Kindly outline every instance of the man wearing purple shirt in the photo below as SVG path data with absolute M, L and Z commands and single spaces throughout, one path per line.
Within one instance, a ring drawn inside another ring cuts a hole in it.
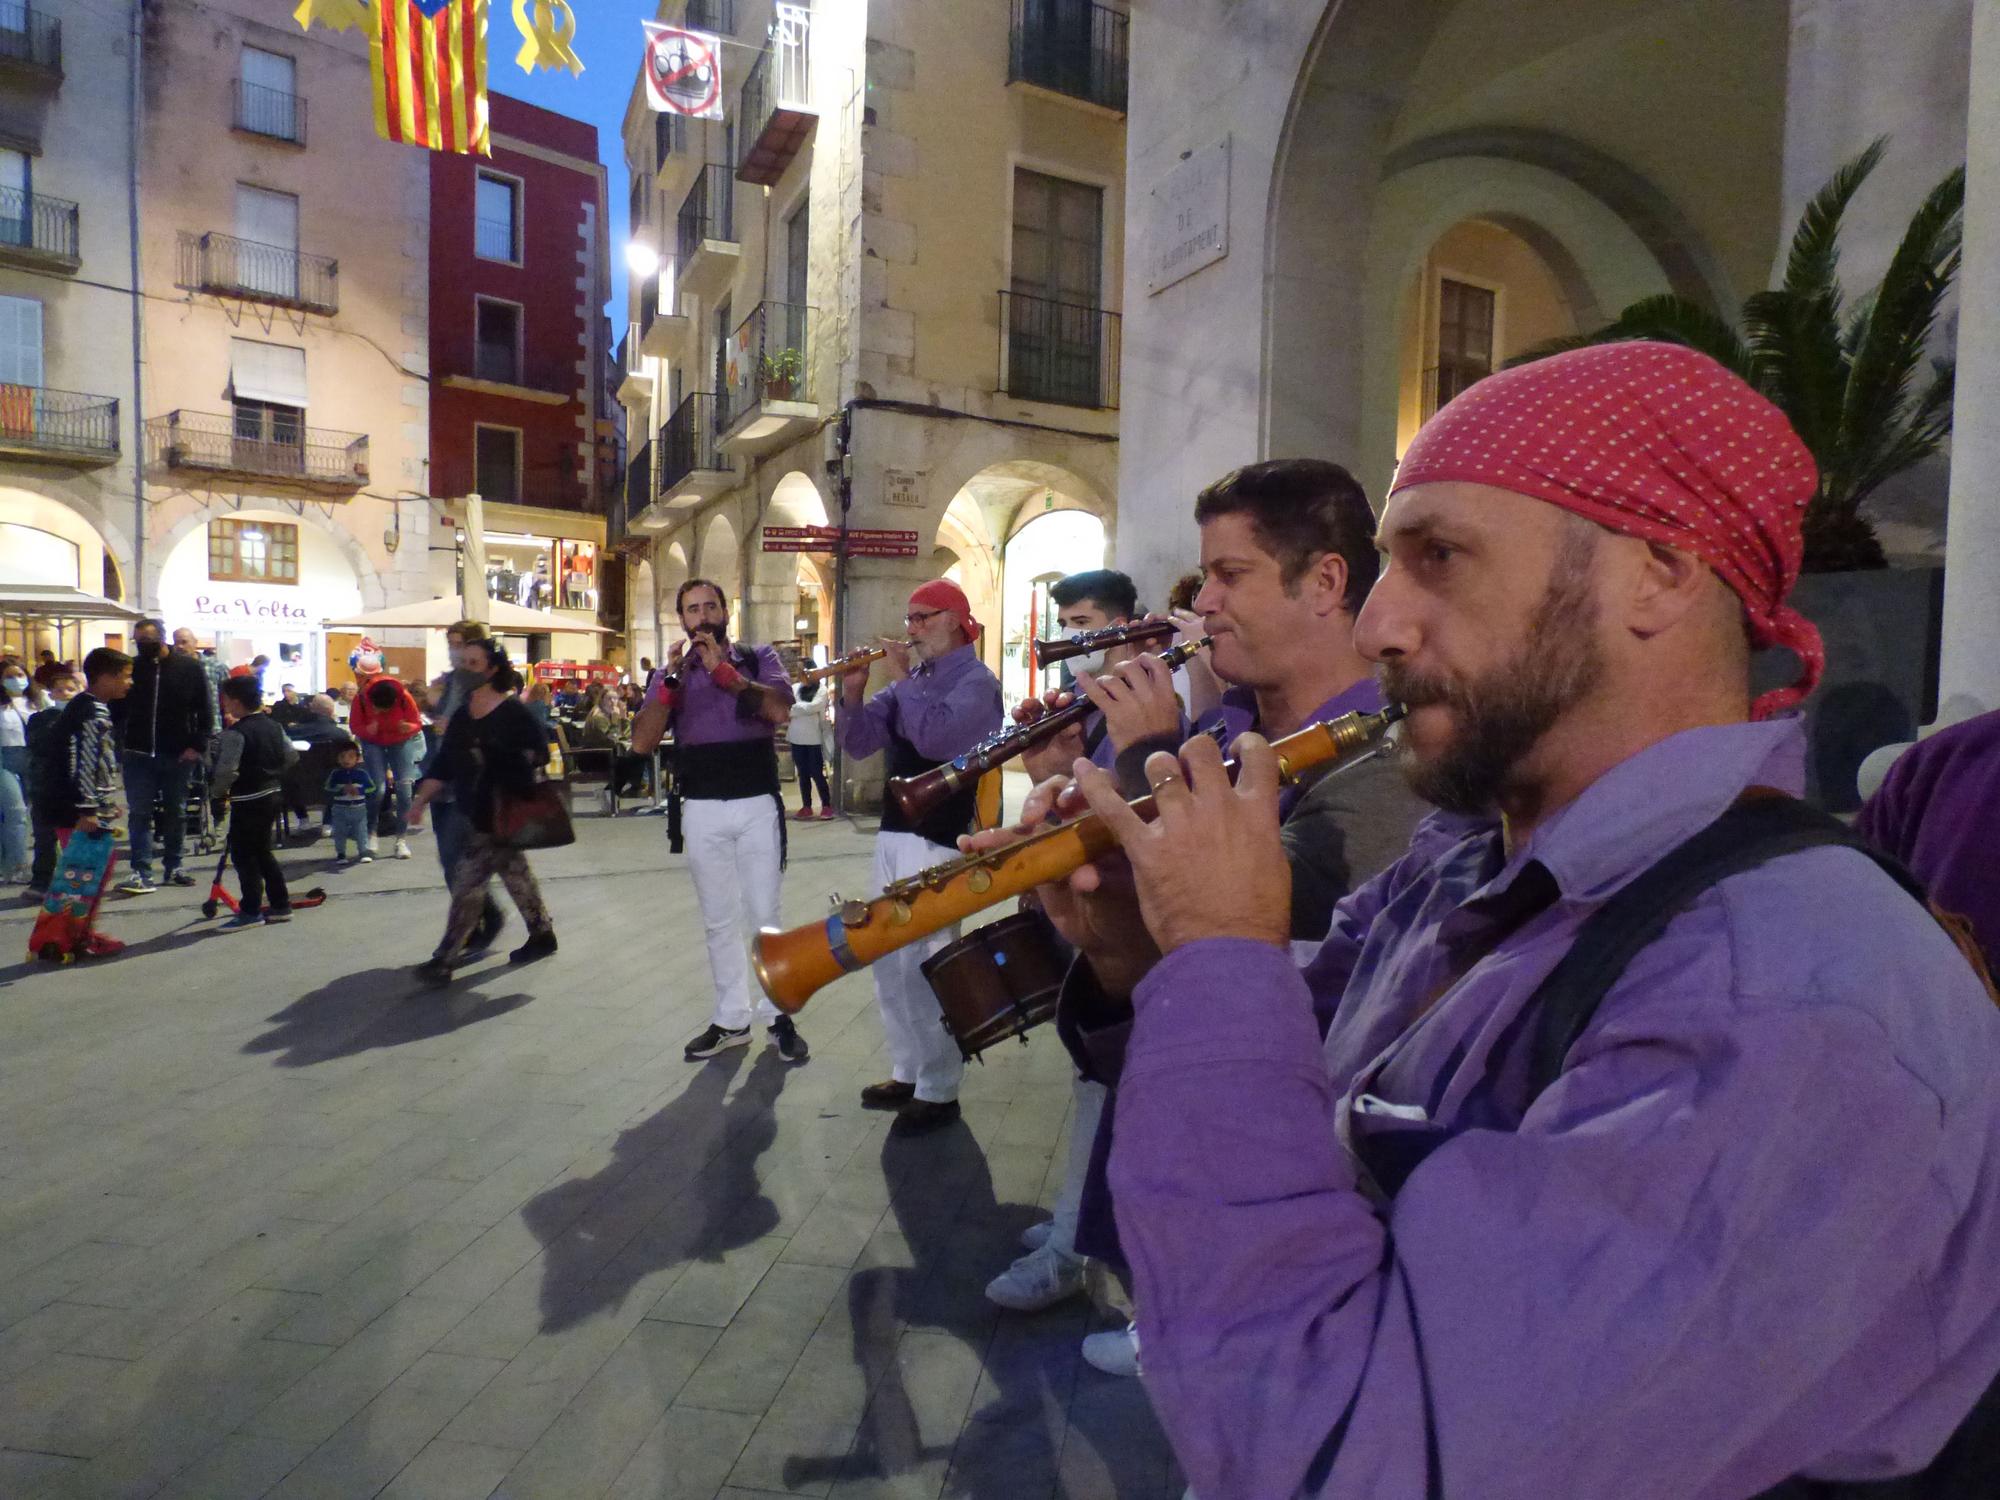
M 964 752 L 998 728 L 1003 718 L 999 679 L 977 659 L 975 644 L 980 628 L 961 589 L 947 580 L 934 580 L 911 593 L 905 621 L 910 641 L 886 643 L 892 683 L 864 702 L 868 668 L 843 675 L 837 723 L 841 746 L 856 759 L 886 751 L 889 777 L 916 776 Z M 957 1096 L 964 1064 L 955 1041 L 942 1024 L 938 1001 L 920 967 L 923 961 L 959 935 L 955 926 L 889 955 L 873 965 L 875 991 L 893 1066 L 892 1078 L 862 1089 L 863 1106 L 897 1111 L 892 1130 L 900 1134 L 921 1133 L 947 1125 L 959 1117 Z M 967 786 L 921 821 L 911 824 L 892 798 L 885 801 L 873 872 L 877 889 L 957 856 L 956 839 L 975 825 L 977 784 Z
M 787 722 L 793 695 L 787 672 L 770 645 L 752 648 L 727 640 L 727 603 L 720 586 L 706 579 L 689 579 L 677 590 L 676 609 L 687 638 L 674 646 L 665 669 L 648 688 L 648 704 L 665 707 L 675 743 L 675 800 L 683 806 L 678 819 L 670 807 L 670 834 L 677 848 L 684 841 L 703 919 L 708 957 L 716 993 L 711 1023 L 684 1048 L 685 1059 L 696 1062 L 748 1043 L 753 1015 L 764 1022 L 782 1058 L 791 1063 L 807 1060 L 808 1048 L 792 1021 L 759 991 L 753 1000 L 746 945 L 758 929 L 777 926 L 785 830 L 774 743 L 775 726 Z
M 2000 1014 L 1943 929 L 1864 853 L 1822 846 L 1771 858 L 1701 888 L 1622 968 L 1543 1088 L 1534 1082 L 1537 992 L 1595 912 L 1726 812 L 1801 785 L 1799 723 L 1769 716 L 1809 691 L 1824 658 L 1815 631 L 1787 605 L 1816 472 L 1776 408 L 1722 366 L 1685 348 L 1628 343 L 1574 351 L 1487 377 L 1439 414 L 1406 453 L 1378 530 L 1389 564 L 1360 614 L 1355 639 L 1408 710 L 1403 748 L 1412 782 L 1439 807 L 1396 864 L 1339 904 L 1328 939 L 1302 973 L 1289 954 L 1275 755 L 1251 735 L 1233 787 L 1211 742 L 1149 760 L 1160 816 L 1141 824 L 1103 772 L 1078 764 L 1084 797 L 1121 838 L 1137 905 L 1091 868 L 1043 894 L 1052 916 L 1083 942 L 1096 983 L 1137 1010 L 1118 1092 L 1111 1184 L 1135 1283 L 1150 1395 L 1203 1500 L 1289 1496 L 1704 1500 L 1859 1494 L 1848 1485 L 1923 1472 L 1900 1496 L 1992 1495 L 2000 1351 Z M 1780 643 L 1800 656 L 1803 680 L 1751 705 L 1750 648 Z M 1138 916 L 1160 957 L 1120 937 Z

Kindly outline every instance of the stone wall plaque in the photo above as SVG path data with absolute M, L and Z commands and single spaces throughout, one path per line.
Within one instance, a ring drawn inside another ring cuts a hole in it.
M 1219 143 L 1187 152 L 1150 192 L 1148 235 L 1148 292 L 1152 295 L 1224 258 L 1228 250 L 1228 192 L 1231 142 L 1226 136 Z

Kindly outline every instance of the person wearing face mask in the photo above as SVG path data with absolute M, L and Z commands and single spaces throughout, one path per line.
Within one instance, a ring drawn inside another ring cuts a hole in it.
M 479 682 L 479 674 L 466 663 L 470 646 L 488 641 L 487 627 L 480 621 L 463 619 L 446 630 L 450 669 L 431 683 L 437 706 L 432 716 L 434 741 L 417 773 L 421 781 L 435 763 L 449 725 Z M 449 888 L 471 830 L 457 805 L 452 786 L 442 783 L 431 802 L 434 811 L 434 839 L 440 864 Z M 505 923 L 504 913 L 489 891 L 484 897 L 480 919 L 465 950 L 469 953 L 490 949 Z
M 961 588 L 942 578 L 912 592 L 904 621 L 910 640 L 884 642 L 892 682 L 865 702 L 867 666 L 842 676 L 837 725 L 843 750 L 857 759 L 886 752 L 889 777 L 918 775 L 966 751 L 1000 726 L 1003 716 L 1000 682 L 975 653 L 980 627 Z M 955 926 L 898 951 L 873 966 L 874 988 L 893 1064 L 892 1078 L 862 1089 L 863 1107 L 897 1110 L 892 1130 L 900 1134 L 921 1133 L 947 1125 L 959 1118 L 957 1097 L 964 1065 L 956 1042 L 942 1024 L 939 1005 L 920 964 L 959 935 Z M 970 785 L 914 825 L 891 799 L 884 805 L 873 870 L 877 888 L 957 856 L 955 841 L 975 825 L 977 788 Z
M 194 886 L 194 876 L 182 868 L 184 817 L 191 774 L 218 733 L 208 681 L 196 661 L 170 651 L 163 623 L 155 619 L 141 620 L 135 631 L 136 650 L 131 691 L 113 709 L 128 803 L 132 876 L 116 888 L 126 895 L 146 895 L 160 888 L 153 881 L 153 827 L 156 807 L 164 836 L 164 881 L 170 885 Z
M 0 883 L 15 884 L 30 881 L 28 791 L 29 757 L 27 732 L 31 715 L 46 706 L 46 698 L 21 661 L 11 658 L 0 659 Z

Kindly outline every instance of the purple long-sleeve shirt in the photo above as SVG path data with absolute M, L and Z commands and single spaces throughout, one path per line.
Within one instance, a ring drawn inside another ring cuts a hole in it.
M 677 670 L 680 687 L 680 704 L 675 720 L 675 743 L 687 745 L 772 739 L 777 726 L 759 715 L 739 713 L 739 698 L 716 684 L 696 651 L 690 648 Z M 793 695 L 787 671 L 775 650 L 767 644 L 753 648 L 756 661 L 755 681 L 779 693 L 788 705 Z M 649 701 L 660 702 L 666 673 L 657 673 L 647 695 Z
M 1857 851 L 1813 849 L 1722 881 L 1677 918 L 1624 972 L 1558 1078 L 1526 1112 L 1524 1003 L 1602 900 L 1758 784 L 1797 789 L 1802 741 L 1795 720 L 1684 731 L 1621 763 L 1507 856 L 1497 825 L 1433 815 L 1400 861 L 1340 904 L 1331 935 L 1303 974 L 1277 946 L 1217 938 L 1177 948 L 1143 981 L 1117 1102 L 1112 1174 L 1120 1233 L 1133 1268 L 1146 1382 L 1186 1472 L 1203 1497 L 1424 1497 L 1430 1451 L 1445 1495 L 1495 1500 L 1741 1500 L 1795 1473 L 1873 1479 L 1926 1463 L 2000 1367 L 2000 1015 L 1932 918 Z M 1412 1129 L 1445 1136 L 1386 1205 L 1359 1168 L 1358 1137 Z
M 890 684 L 856 709 L 841 703 L 837 721 L 841 746 L 848 755 L 861 759 L 884 750 L 898 729 L 922 756 L 942 762 L 962 753 L 1001 725 L 1003 715 L 1000 684 L 969 643 L 933 661 L 919 662 L 907 676 Z
M 1903 862 L 1920 878 L 1938 907 L 1967 918 L 1990 966 L 2000 965 L 2000 709 L 1949 726 L 1908 749 L 1896 761 L 1880 788 L 1861 809 L 1856 826 L 1865 837 Z

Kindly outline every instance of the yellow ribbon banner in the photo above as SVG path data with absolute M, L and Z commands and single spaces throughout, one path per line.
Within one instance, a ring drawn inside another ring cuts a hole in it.
M 532 72 L 537 68 L 548 69 L 565 68 L 574 75 L 580 75 L 585 67 L 570 45 L 576 30 L 575 18 L 565 0 L 514 0 L 513 14 L 524 41 L 515 58 L 523 72 Z
M 368 24 L 368 8 L 364 0 L 301 0 L 293 15 L 303 31 L 316 22 L 330 30 L 339 31 L 355 28 L 366 28 Z

